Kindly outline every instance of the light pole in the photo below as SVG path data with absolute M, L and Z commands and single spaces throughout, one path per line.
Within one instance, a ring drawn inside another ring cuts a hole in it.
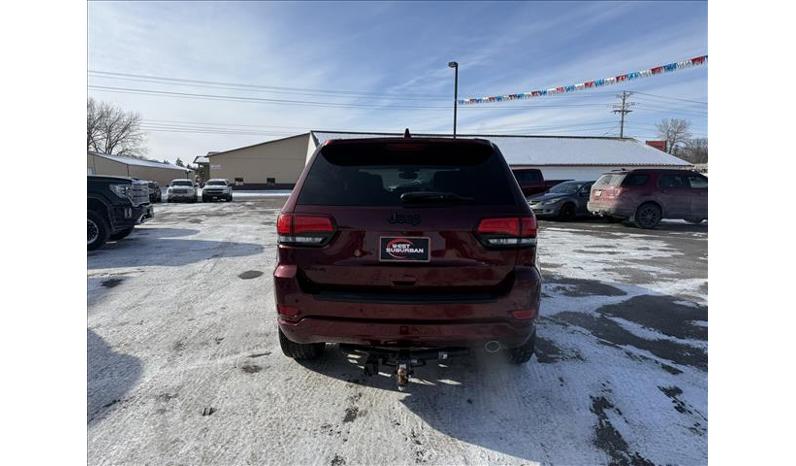
M 456 138 L 457 118 L 457 112 L 458 90 L 458 63 L 455 61 L 450 61 L 448 64 L 449 67 L 454 69 L 455 74 L 454 87 L 454 108 L 453 131 L 453 138 Z

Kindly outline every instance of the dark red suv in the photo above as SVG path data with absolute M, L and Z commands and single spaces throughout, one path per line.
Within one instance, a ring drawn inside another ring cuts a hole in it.
M 587 208 L 591 213 L 600 216 L 632 221 L 641 228 L 653 228 L 664 218 L 682 219 L 697 224 L 708 218 L 708 182 L 707 177 L 692 171 L 677 169 L 636 169 L 628 171 L 618 171 L 604 174 L 593 184 Z
M 513 362 L 526 363 L 533 353 L 541 283 L 536 254 L 536 220 L 501 153 L 490 141 L 473 139 L 417 138 L 393 138 L 330 140 L 319 147 L 309 161 L 278 218 L 278 262 L 274 272 L 276 306 L 281 347 L 285 355 L 298 359 L 318 358 L 326 343 L 336 343 L 379 355 L 383 363 L 389 363 L 387 354 L 401 354 L 416 361 L 418 354 L 441 354 L 458 349 L 477 347 L 492 351 L 505 350 Z

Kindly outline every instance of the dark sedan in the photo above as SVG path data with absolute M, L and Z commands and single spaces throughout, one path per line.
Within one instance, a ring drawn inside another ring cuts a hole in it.
M 554 217 L 567 220 L 572 219 L 582 215 L 589 215 L 586 206 L 589 199 L 591 186 L 595 181 L 567 181 L 553 186 L 550 190 L 543 194 L 536 195 L 528 198 L 528 202 L 537 217 Z

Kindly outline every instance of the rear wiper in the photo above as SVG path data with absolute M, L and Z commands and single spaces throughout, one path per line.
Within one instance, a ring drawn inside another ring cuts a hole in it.
M 400 200 L 405 203 L 416 203 L 439 202 L 465 202 L 475 200 L 471 197 L 466 197 L 450 192 L 439 192 L 418 191 L 414 192 L 408 192 L 404 193 L 400 196 Z

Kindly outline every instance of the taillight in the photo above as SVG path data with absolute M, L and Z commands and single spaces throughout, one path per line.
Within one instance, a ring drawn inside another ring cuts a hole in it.
M 278 244 L 314 246 L 318 246 L 326 244 L 331 238 L 335 231 L 335 227 L 330 217 L 324 216 L 293 214 L 280 214 L 277 221 Z
M 478 237 L 485 245 L 493 247 L 524 247 L 531 246 L 536 244 L 537 225 L 534 215 L 529 217 L 510 217 L 488 218 L 482 219 L 479 224 L 476 231 Z

